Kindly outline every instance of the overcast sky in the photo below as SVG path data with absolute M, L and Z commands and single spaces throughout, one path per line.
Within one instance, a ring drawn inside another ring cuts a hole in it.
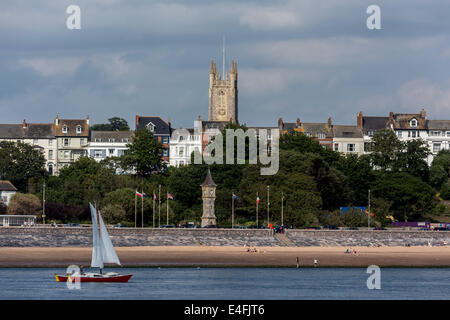
M 276 125 L 278 117 L 293 122 L 299 117 L 306 122 L 325 122 L 330 115 L 337 124 L 356 124 L 356 115 L 361 110 L 368 115 L 388 116 L 389 111 L 414 113 L 425 107 L 430 119 L 450 119 L 450 0 L 397 0 L 393 1 L 335 0 L 270 1 L 266 0 L 181 0 L 177 1 L 123 0 L 2 0 L 0 6 L 0 123 L 20 123 L 24 118 L 29 122 L 52 122 L 56 114 L 63 118 L 83 118 L 89 114 L 93 123 L 104 123 L 109 117 L 118 116 L 127 119 L 134 130 L 135 115 L 157 115 L 166 119 L 170 117 L 175 127 L 192 127 L 197 116 L 208 117 L 209 60 L 215 59 L 220 69 L 222 64 L 222 37 L 226 36 L 228 68 L 232 58 L 238 61 L 239 121 L 248 125 Z M 81 7 L 81 30 L 68 30 L 66 26 L 66 9 L 71 3 Z M 381 7 L 381 30 L 368 30 L 366 26 L 367 8 L 371 3 Z

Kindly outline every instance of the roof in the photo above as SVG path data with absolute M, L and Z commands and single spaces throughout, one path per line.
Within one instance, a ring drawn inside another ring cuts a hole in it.
M 91 142 L 109 142 L 109 139 L 115 139 L 115 142 L 129 142 L 122 139 L 126 139 L 130 140 L 134 133 L 130 131 L 91 131 Z
M 363 138 L 363 134 L 362 129 L 357 126 L 343 125 L 334 125 L 333 128 L 334 137 L 339 138 Z
M 138 131 L 147 128 L 148 123 L 152 123 L 155 127 L 155 129 L 154 134 L 163 135 L 170 135 L 171 133 L 171 128 L 170 124 L 158 116 L 142 116 L 136 115 L 136 130 Z
M 6 180 L 0 180 L 0 191 L 17 191 L 17 190 L 13 184 L 10 181 Z
M 427 120 L 427 124 L 426 125 L 429 131 L 430 130 L 450 130 L 450 120 Z
M 312 136 L 315 137 L 320 133 L 325 133 L 326 137 L 331 137 L 333 136 L 331 128 L 330 128 L 328 123 L 301 123 L 301 128 L 305 134 L 308 133 Z
M 58 125 L 55 124 L 55 136 L 73 136 L 88 137 L 89 135 L 89 124 L 87 119 L 58 119 Z M 81 127 L 82 129 L 81 133 L 77 133 L 77 127 Z M 63 128 L 67 126 L 67 133 L 63 133 Z
M 0 124 L 0 138 L 5 139 L 48 139 L 55 138 L 54 127 L 52 123 L 44 124 L 27 123 L 25 124 Z
M 204 131 L 210 129 L 216 129 L 223 130 L 227 124 L 228 125 L 231 122 L 227 121 L 202 121 L 202 128 Z
M 211 186 L 215 187 L 216 185 L 213 180 L 210 172 L 210 169 L 208 167 L 207 177 L 206 175 L 205 181 L 201 184 L 202 188 L 204 186 Z
M 394 129 L 411 129 L 418 130 L 422 129 L 422 130 L 426 129 L 426 123 L 425 118 L 424 118 L 419 114 L 408 114 L 394 113 L 393 116 L 393 125 Z M 418 120 L 417 121 L 417 126 L 415 127 L 411 127 L 410 125 L 410 121 L 414 119 Z
M 389 117 L 366 116 L 365 116 L 363 116 L 362 120 L 363 130 L 366 131 L 375 131 L 385 129 L 388 127 Z

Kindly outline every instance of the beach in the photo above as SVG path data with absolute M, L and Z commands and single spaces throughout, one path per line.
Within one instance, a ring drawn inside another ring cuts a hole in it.
M 143 246 L 138 247 L 115 247 L 123 266 L 131 267 L 135 266 L 164 267 L 194 267 L 198 266 L 221 267 L 296 267 L 296 261 L 298 256 L 300 267 L 310 267 L 314 265 L 314 260 L 318 261 L 318 267 L 366 267 L 370 265 L 377 265 L 381 267 L 450 267 L 450 247 L 427 247 L 423 246 L 407 247 L 351 247 L 357 253 L 345 253 L 348 247 L 259 247 L 203 246 Z M 90 266 L 92 248 L 88 247 L 0 247 L 0 267 L 64 267 L 72 264 Z M 248 252 L 248 249 L 256 249 L 256 252 Z

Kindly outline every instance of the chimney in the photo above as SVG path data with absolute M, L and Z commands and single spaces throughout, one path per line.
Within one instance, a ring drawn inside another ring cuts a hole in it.
M 24 129 L 27 128 L 27 124 L 25 118 L 23 121 L 23 127 Z
M 332 125 L 332 119 L 330 116 L 328 119 L 328 126 L 331 127 Z
M 58 126 L 59 124 L 59 119 L 58 114 L 55 119 L 55 125 Z
M 198 117 L 198 121 L 202 121 L 202 118 L 200 114 Z
M 361 128 L 362 130 L 363 128 L 363 113 L 364 112 L 360 111 L 357 117 L 357 127 Z
M 138 130 L 139 116 L 140 115 L 136 115 L 135 126 L 135 130 L 137 131 Z
M 298 128 L 302 127 L 301 126 L 301 121 L 299 117 L 298 117 L 296 121 L 297 127 Z
M 86 120 L 87 125 L 89 125 L 90 121 L 90 119 L 89 115 L 87 115 Z
M 393 128 L 394 120 L 393 116 L 394 118 L 394 113 L 392 112 L 390 112 L 389 117 L 389 125 L 392 130 Z
M 422 110 L 420 112 L 420 117 L 423 119 L 427 118 L 426 117 L 426 111 L 423 107 Z

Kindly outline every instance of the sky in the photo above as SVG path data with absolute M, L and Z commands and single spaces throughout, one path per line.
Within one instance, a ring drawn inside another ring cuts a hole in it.
M 108 118 L 115 116 L 125 118 L 134 130 L 135 114 L 170 118 L 173 127 L 191 127 L 200 114 L 204 120 L 208 117 L 209 68 L 211 59 L 215 59 L 220 70 L 222 63 L 222 38 L 226 39 L 226 64 L 228 69 L 233 58 L 238 64 L 239 121 L 250 126 L 276 126 L 280 116 L 286 122 L 295 122 L 298 117 L 304 122 L 326 122 L 330 116 L 335 124 L 356 125 L 356 115 L 362 110 L 365 115 L 386 116 L 391 112 L 416 113 L 425 107 L 429 119 L 450 119 L 450 18 L 450 0 L 399 0 L 393 1 L 371 0 L 282 0 L 278 1 L 262 0 L 69 0 L 2 0 L 0 10 L 0 123 L 52 122 L 56 115 L 62 118 L 84 118 L 89 115 L 92 123 L 106 123 Z M 69 30 L 66 26 L 68 5 L 78 5 L 81 10 L 81 30 Z M 369 30 L 366 25 L 368 6 L 374 4 L 381 8 L 381 30 Z

